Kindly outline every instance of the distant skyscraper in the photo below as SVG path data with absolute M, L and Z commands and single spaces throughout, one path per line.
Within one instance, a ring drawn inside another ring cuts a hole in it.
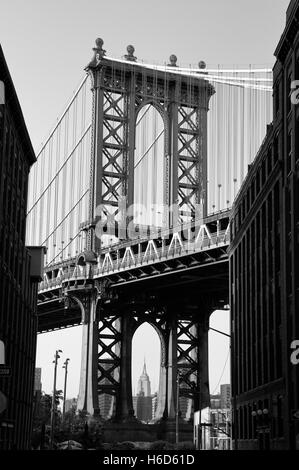
M 150 397 L 151 395 L 151 386 L 149 377 L 146 370 L 146 364 L 144 359 L 144 364 L 142 373 L 138 381 L 137 394 L 138 395 L 140 395 L 142 391 L 144 396 L 145 397 Z
M 137 396 L 133 397 L 133 405 L 136 417 L 142 421 L 149 423 L 152 419 L 152 412 L 153 414 L 152 407 L 153 407 L 152 402 L 153 398 L 151 395 L 151 386 L 149 377 L 146 370 L 146 364 L 144 360 L 143 371 L 138 381 L 137 392 Z
M 35 368 L 34 388 L 34 391 L 41 391 L 42 389 L 41 377 L 41 373 L 42 369 L 40 368 Z
M 220 390 L 221 408 L 224 409 L 230 409 L 231 405 L 231 388 L 230 384 L 223 384 L 220 386 Z
M 145 423 L 149 423 L 152 419 L 152 397 L 150 396 L 144 396 L 142 391 L 137 397 L 136 404 L 136 417 Z

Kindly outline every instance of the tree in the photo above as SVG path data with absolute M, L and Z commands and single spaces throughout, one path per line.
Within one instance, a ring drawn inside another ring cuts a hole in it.
M 38 391 L 35 395 L 35 402 L 33 420 L 33 426 L 32 437 L 31 441 L 34 448 L 38 447 L 43 448 L 45 443 L 49 438 L 47 430 L 49 434 L 49 427 L 51 423 L 52 395 L 48 394 L 42 394 Z M 55 433 L 59 430 L 61 423 L 61 413 L 58 407 L 62 398 L 63 400 L 62 390 L 57 390 L 55 396 Z

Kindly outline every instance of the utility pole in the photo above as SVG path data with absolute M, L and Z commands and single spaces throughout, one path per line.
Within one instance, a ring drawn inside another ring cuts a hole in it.
M 200 451 L 202 448 L 202 387 L 201 376 L 200 374 L 199 392 L 199 443 L 198 441 L 199 447 L 198 445 Z
M 63 367 L 61 367 L 65 369 L 65 375 L 64 388 L 63 405 L 63 412 L 62 419 L 64 422 L 65 412 L 65 408 L 66 396 L 67 382 L 68 364 L 70 360 L 71 359 L 67 358 L 64 363 Z
M 50 445 L 50 449 L 53 449 L 54 438 L 55 418 L 56 402 L 55 404 L 56 394 L 56 385 L 57 369 L 58 359 L 60 358 L 59 353 L 63 352 L 61 351 L 63 350 L 56 350 L 53 363 L 54 363 L 54 373 L 53 394 L 52 398 L 51 417 L 51 424 Z
M 176 383 L 177 388 L 176 393 L 176 444 L 180 443 L 179 442 L 179 395 L 180 389 L 179 391 L 180 385 L 180 374 L 178 370 L 177 374 Z

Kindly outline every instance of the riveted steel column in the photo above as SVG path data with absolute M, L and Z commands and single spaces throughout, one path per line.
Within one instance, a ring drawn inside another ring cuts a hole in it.
M 91 415 L 99 415 L 98 396 L 97 386 L 98 354 L 98 329 L 97 306 L 97 293 L 95 290 L 85 295 L 85 298 L 80 301 L 82 311 L 83 329 L 82 344 L 81 367 L 80 382 L 78 402 L 78 409 L 87 411 Z

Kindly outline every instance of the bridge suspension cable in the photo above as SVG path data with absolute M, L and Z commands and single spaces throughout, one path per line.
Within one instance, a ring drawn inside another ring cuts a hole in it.
M 87 218 L 88 208 L 89 173 L 91 141 L 91 118 L 92 96 L 88 86 L 87 76 L 85 76 L 49 135 L 38 154 L 38 160 L 31 170 L 29 182 L 27 224 L 27 243 L 34 244 L 40 244 L 45 243 L 47 247 L 47 260 L 55 257 L 57 253 L 61 251 L 61 247 L 70 247 L 70 254 L 74 255 L 79 251 L 78 241 L 75 237 L 80 223 Z
M 66 114 L 78 96 L 81 91 L 83 86 L 85 85 L 88 78 L 89 77 L 85 74 L 82 80 L 81 80 L 79 85 L 77 89 L 74 92 L 72 97 L 64 110 L 62 114 L 58 119 L 48 137 L 45 142 L 43 144 L 36 157 L 38 159 L 39 157 L 42 153 L 45 148 L 48 144 L 50 140 L 61 123 L 61 122 L 65 117 Z
M 87 196 L 90 184 L 91 144 L 92 94 L 88 88 L 88 77 L 85 76 L 49 135 L 38 154 L 38 159 L 30 174 L 28 201 L 27 243 L 32 244 L 46 243 L 48 250 L 47 259 L 55 260 L 69 247 L 69 256 L 75 256 L 80 251 L 78 229 L 81 222 L 88 219 L 89 200 Z M 158 89 L 158 72 L 169 72 L 177 74 L 187 80 L 189 97 L 192 92 L 192 81 L 193 77 L 206 80 L 214 86 L 216 93 L 211 97 L 208 117 L 208 213 L 229 208 L 247 172 L 247 167 L 253 160 L 266 133 L 266 126 L 272 121 L 272 103 L 271 96 L 272 70 L 267 68 L 214 68 L 208 69 L 162 66 L 131 62 L 133 67 L 140 66 L 146 74 L 146 68 L 150 68 L 153 75 L 154 95 Z M 134 167 L 134 202 L 149 207 L 154 204 L 160 204 L 165 200 L 164 195 L 166 176 L 163 158 L 166 132 L 165 124 L 156 108 L 149 104 L 140 109 L 136 123 L 136 145 Z M 114 108 L 106 95 L 104 101 L 104 112 L 112 113 L 111 125 L 117 135 L 118 125 L 117 106 L 124 107 L 122 100 Z M 163 214 L 157 213 L 148 217 L 143 214 L 135 220 L 140 223 L 162 225 Z M 182 123 L 193 110 L 187 102 L 180 116 Z M 189 178 L 192 184 L 196 184 L 196 174 L 190 170 Z M 179 167 L 181 182 L 185 179 L 185 169 Z M 123 63 L 123 69 L 128 62 L 114 58 L 112 68 L 117 61 Z M 107 199 L 115 197 L 118 193 L 112 190 Z M 108 176 L 106 181 L 113 187 L 112 177 Z M 197 119 L 195 114 L 189 121 L 192 128 L 192 119 Z M 110 131 L 104 129 L 104 139 Z M 190 190 L 186 189 L 186 195 L 190 194 Z M 188 145 L 182 141 L 180 145 Z

